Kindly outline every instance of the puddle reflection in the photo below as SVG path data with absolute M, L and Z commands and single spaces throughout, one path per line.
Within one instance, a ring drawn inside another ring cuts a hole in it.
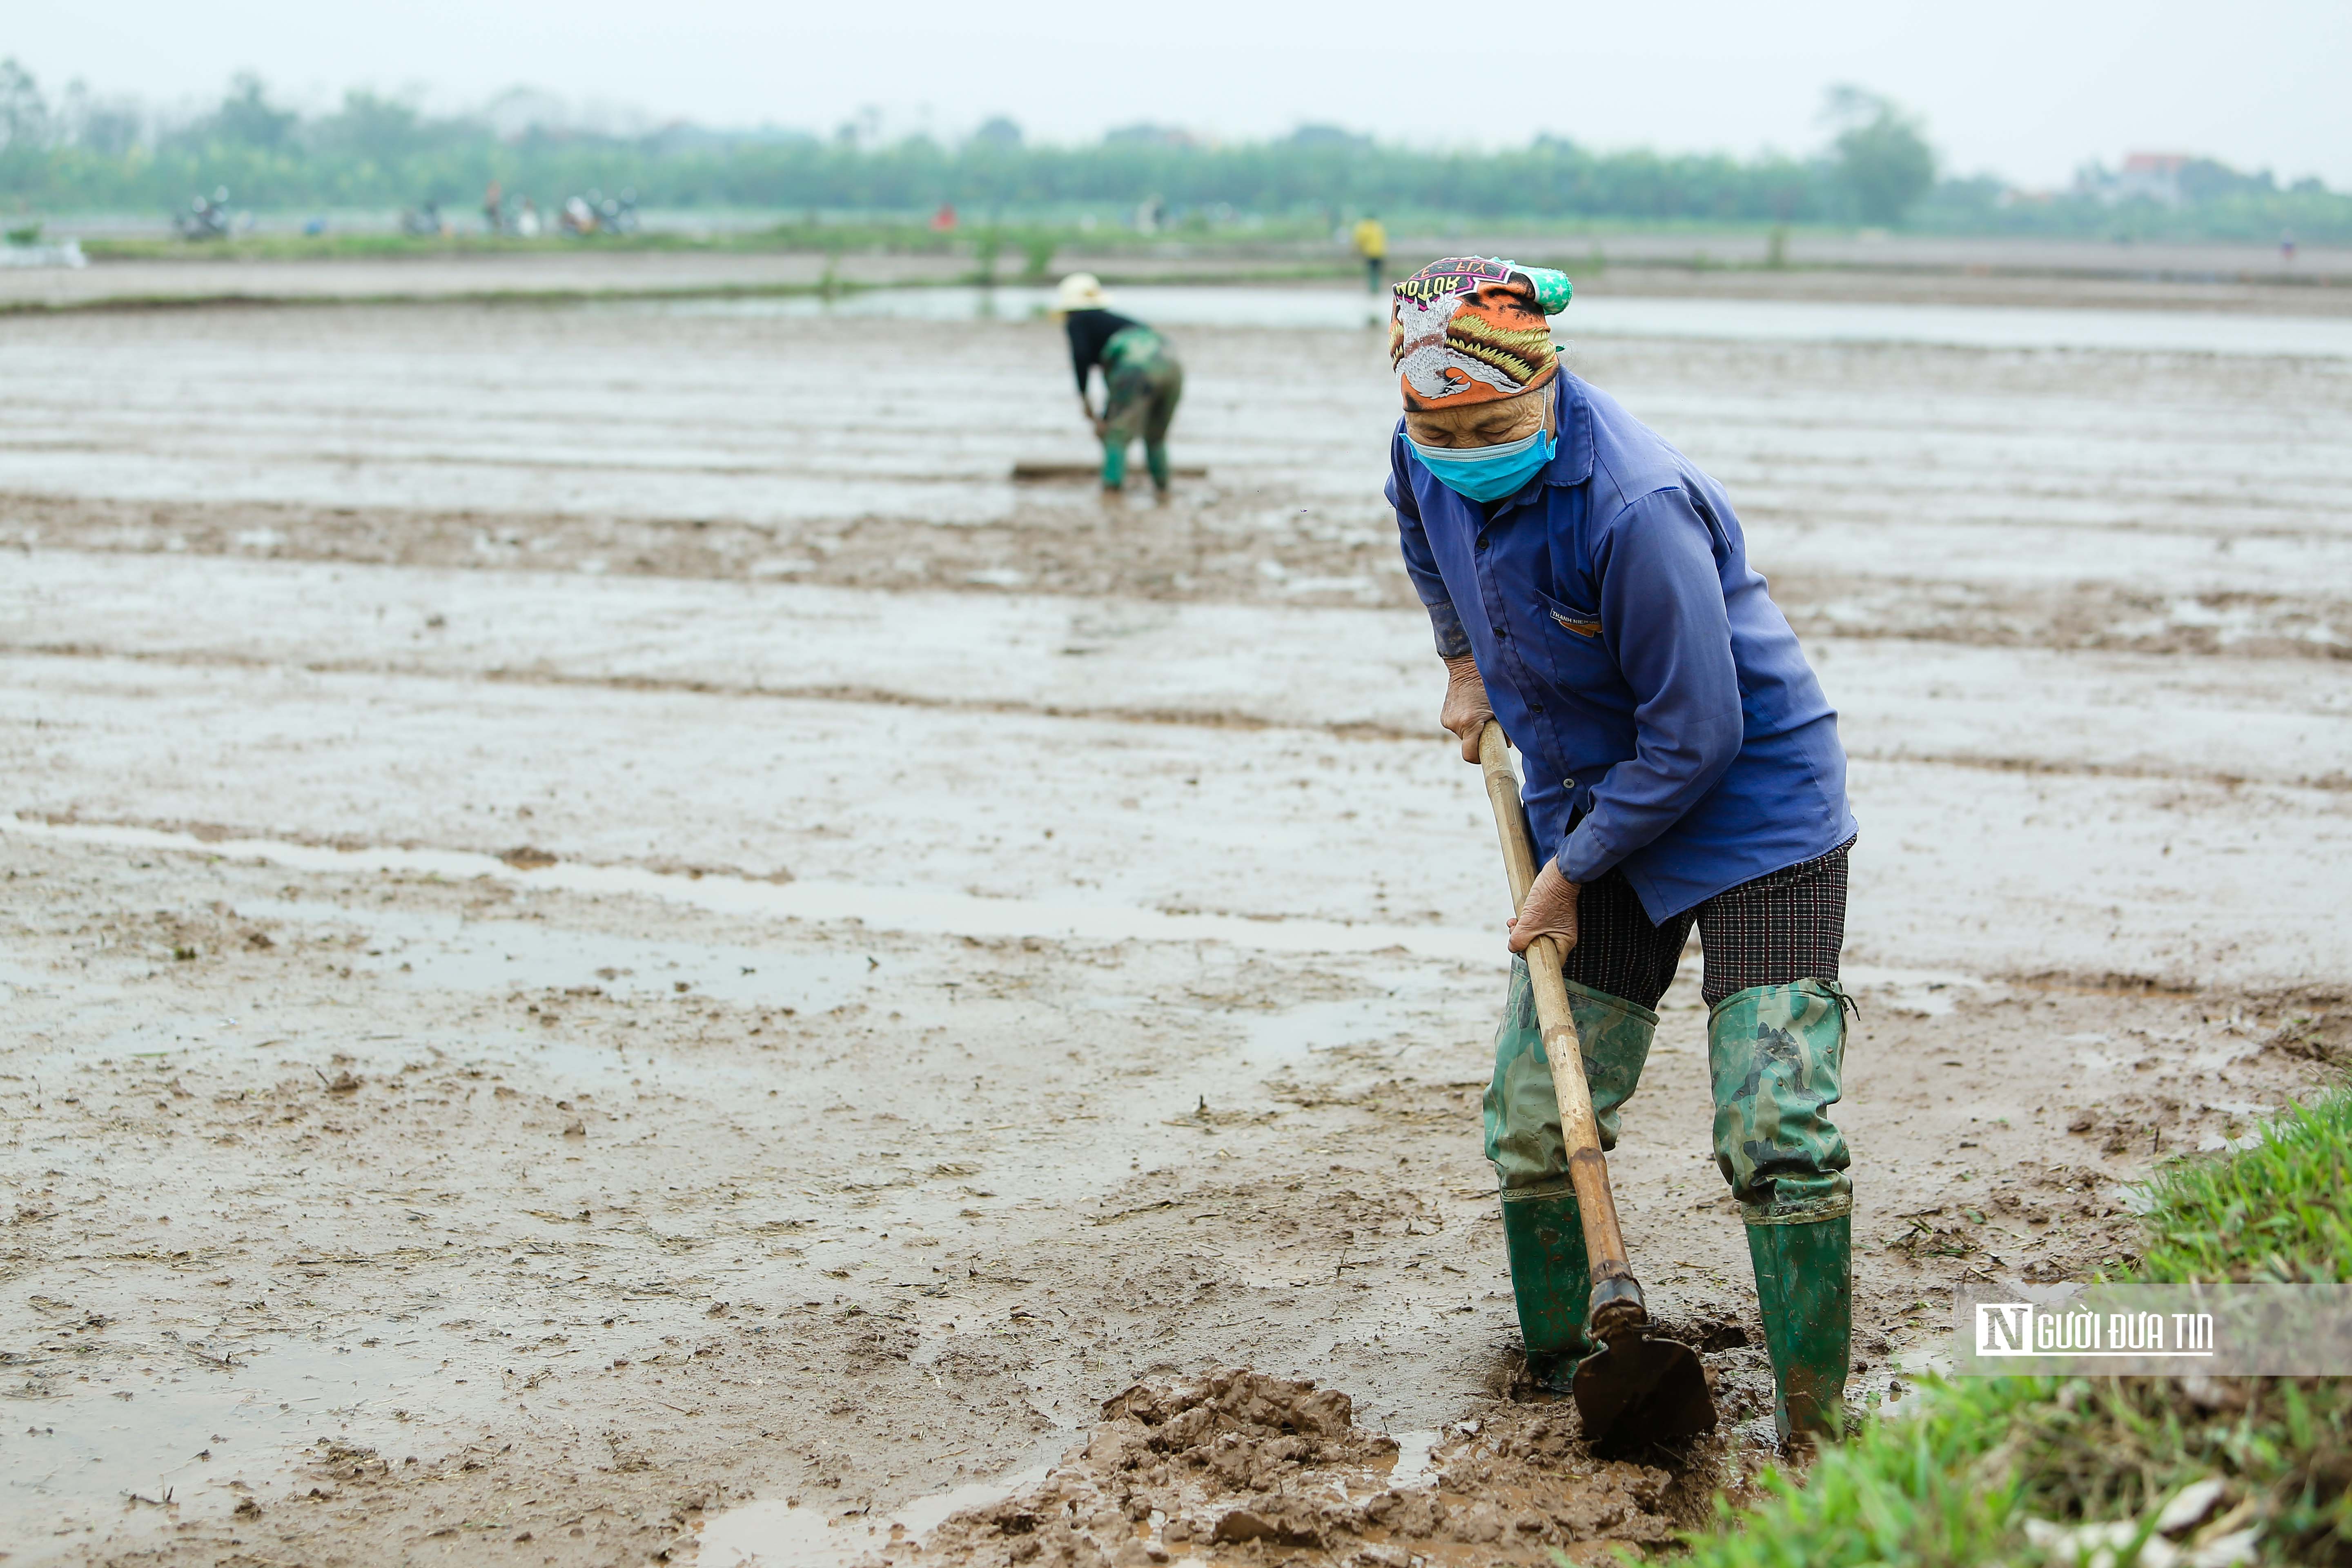
M 247 1500 L 265 1510 L 283 1502 L 289 1472 L 322 1439 L 372 1448 L 396 1468 L 412 1453 L 431 1458 L 446 1446 L 438 1435 L 442 1423 L 496 1405 L 500 1392 L 494 1382 L 460 1389 L 451 1364 L 431 1350 L 289 1339 L 241 1344 L 229 1342 L 73 1344 L 28 1370 L 17 1390 L 5 1478 L 0 1478 L 0 1536 L 17 1551 L 11 1563 L 74 1557 L 85 1524 L 106 1531 L 110 1548 L 120 1551 L 131 1536 L 198 1521 L 224 1522 Z

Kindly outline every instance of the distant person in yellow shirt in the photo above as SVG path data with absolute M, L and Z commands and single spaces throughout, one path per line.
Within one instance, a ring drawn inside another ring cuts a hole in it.
M 1365 260 L 1369 290 L 1377 296 L 1385 289 L 1384 264 L 1388 247 L 1388 239 L 1384 226 L 1376 216 L 1368 216 L 1354 226 L 1352 237 L 1353 247 Z

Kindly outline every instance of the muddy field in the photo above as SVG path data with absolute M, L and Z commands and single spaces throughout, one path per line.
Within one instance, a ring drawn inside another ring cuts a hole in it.
M 2104 308 L 2341 318 L 2352 312 L 2352 250 L 2309 246 L 2289 259 L 2269 246 L 1942 239 L 1799 234 L 1785 245 L 1786 268 L 1768 266 L 1765 234 L 1535 234 L 1464 232 L 1396 239 L 1397 258 L 1466 253 L 1513 256 L 1573 269 L 1580 295 Z M 593 242 L 551 249 L 267 261 L 228 258 L 200 243 L 153 258 L 101 258 L 84 268 L 0 268 L 0 312 L 198 301 L 391 301 L 740 295 L 811 290 L 828 278 L 857 287 L 971 280 L 981 268 L 970 247 L 930 254 L 753 250 L 605 250 Z M 1357 275 L 1355 260 L 1326 243 L 1254 243 L 1227 237 L 1207 242 L 1057 253 L 1052 271 L 1091 270 L 1124 283 L 1319 278 L 1323 289 Z M 1007 258 L 993 273 L 1009 282 L 1022 263 Z
M 1613 1166 L 1635 1261 L 1671 1328 L 1703 1348 L 1728 1419 L 1720 1441 L 1672 1470 L 1583 1456 L 1569 1409 L 1527 1394 L 1476 1113 L 1502 984 L 1502 879 L 1475 776 L 1433 731 L 1440 679 L 1378 495 L 1391 395 L 1375 333 L 1188 326 L 1178 459 L 1209 468 L 1165 507 L 1009 479 L 1015 460 L 1084 460 L 1065 355 L 1048 325 L 834 319 L 649 305 L 176 311 L 0 321 L 0 1550 L 19 1563 L 748 1563 L 1536 1562 L 1663 1544 L 1766 1462 L 1769 1394 L 1738 1219 L 1711 1165 L 1694 949 Z M 2158 1157 L 2229 1140 L 2344 1059 L 2352 949 L 2340 912 L 2352 818 L 2352 359 L 1587 338 L 1573 361 L 1724 479 L 1842 713 L 1861 819 L 1848 971 L 1860 1003 L 1844 1114 L 1858 1195 L 1857 1394 L 1894 1401 L 1939 1351 L 1957 1280 L 2077 1277 L 2131 1247 L 2128 1184 Z

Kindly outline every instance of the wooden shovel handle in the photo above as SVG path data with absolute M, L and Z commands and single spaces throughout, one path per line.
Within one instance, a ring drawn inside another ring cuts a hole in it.
M 1566 955 L 1554 937 L 1543 936 L 1531 942 L 1526 953 L 1538 1023 L 1555 1084 L 1570 1182 L 1578 1197 L 1596 1296 L 1593 1329 L 1605 1336 L 1616 1324 L 1601 1321 L 1602 1297 L 1622 1316 L 1626 1305 L 1636 1317 L 1623 1327 L 1638 1327 L 1646 1321 L 1617 1216 L 1562 971 Z M 1480 761 L 1508 877 L 1514 913 L 1522 908 L 1538 869 L 1503 729 L 1490 720 L 1480 735 Z

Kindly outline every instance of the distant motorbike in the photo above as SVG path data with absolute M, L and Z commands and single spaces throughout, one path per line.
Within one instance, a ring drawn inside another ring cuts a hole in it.
M 227 205 L 229 192 L 226 186 L 216 187 L 210 197 L 200 195 L 192 198 L 190 211 L 176 215 L 174 221 L 178 236 L 184 240 L 197 241 L 226 238 L 234 229 L 234 217 Z
M 420 207 L 404 210 L 400 217 L 400 230 L 403 235 L 412 237 L 430 237 L 441 236 L 448 232 L 448 226 L 443 218 L 436 201 L 426 201 Z

